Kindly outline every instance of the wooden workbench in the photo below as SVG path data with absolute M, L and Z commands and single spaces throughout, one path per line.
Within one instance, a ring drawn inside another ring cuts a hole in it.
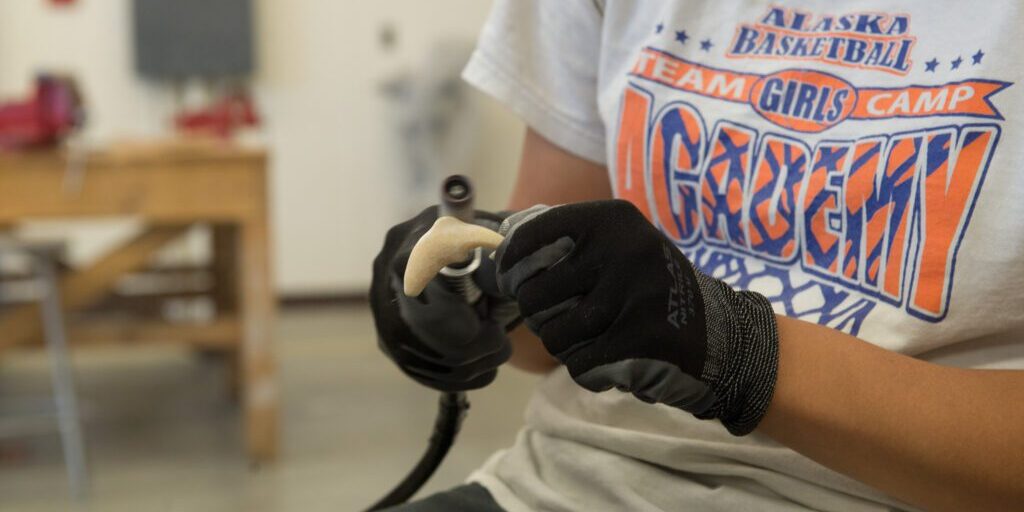
M 190 226 L 200 223 L 212 226 L 212 290 L 217 316 L 210 323 L 182 325 L 149 321 L 136 324 L 119 322 L 102 326 L 70 326 L 72 344 L 86 339 L 129 338 L 133 341 L 172 341 L 229 353 L 239 373 L 238 386 L 243 409 L 248 452 L 255 462 L 272 460 L 277 454 L 279 395 L 271 336 L 276 306 L 272 287 L 268 220 L 267 159 L 263 151 L 220 144 L 179 142 L 159 144 L 135 145 L 91 151 L 70 172 L 67 153 L 55 151 L 0 155 L 0 230 L 29 219 L 128 216 L 140 219 L 146 227 L 135 237 L 85 267 L 66 272 L 61 281 L 64 309 L 72 311 L 84 309 L 108 297 L 118 278 L 145 267 L 159 248 L 182 235 Z M 0 315 L 0 350 L 39 339 L 40 328 L 37 306 L 26 305 Z

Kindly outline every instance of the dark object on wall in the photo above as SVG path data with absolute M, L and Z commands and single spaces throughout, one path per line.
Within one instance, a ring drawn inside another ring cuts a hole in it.
M 194 77 L 246 77 L 253 72 L 255 59 L 253 50 L 254 14 L 251 0 L 133 0 L 135 56 L 136 69 L 141 75 L 155 79 L 170 80 Z

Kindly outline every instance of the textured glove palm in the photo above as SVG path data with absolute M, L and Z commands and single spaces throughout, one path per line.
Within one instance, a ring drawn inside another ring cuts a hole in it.
M 615 200 L 536 208 L 512 216 L 505 222 L 513 226 L 496 255 L 500 290 L 517 300 L 526 324 L 540 337 L 548 351 L 565 365 L 575 382 L 594 392 L 614 387 L 647 402 L 668 404 L 706 419 L 719 418 L 734 435 L 744 435 L 754 429 L 767 408 L 775 383 L 778 344 L 774 316 L 769 302 L 758 293 L 733 291 L 727 284 L 700 273 L 631 203 Z
M 518 320 L 518 312 L 497 290 L 493 260 L 482 257 L 481 268 L 473 274 L 484 295 L 473 307 L 446 286 L 441 277 L 435 278 L 418 298 L 404 296 L 402 280 L 412 247 L 437 219 L 437 207 L 429 207 L 412 219 L 395 226 L 387 234 L 384 245 L 374 261 L 370 298 L 381 349 L 409 376 L 428 387 L 443 391 L 462 391 L 484 387 L 495 378 L 498 367 L 510 357 L 511 348 L 505 331 Z M 502 220 L 500 216 L 486 212 L 477 212 L 478 224 L 495 229 Z

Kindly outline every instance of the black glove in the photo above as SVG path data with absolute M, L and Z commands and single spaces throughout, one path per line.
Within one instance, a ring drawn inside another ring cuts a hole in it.
M 630 202 L 615 200 L 536 208 L 511 216 L 505 223 L 513 225 L 504 243 L 497 249 L 498 281 L 501 290 L 518 301 L 525 322 L 541 338 L 547 350 L 567 367 L 571 377 L 580 385 L 596 393 L 614 387 L 647 402 L 667 404 L 690 412 L 703 419 L 719 418 L 733 435 L 745 435 L 754 429 L 767 409 L 775 384 L 778 359 L 778 338 L 774 315 L 768 300 L 758 293 L 732 290 L 729 286 L 700 272 Z
M 498 367 L 510 357 L 511 347 L 505 333 L 519 318 L 515 304 L 500 294 L 494 280 L 494 262 L 485 255 L 481 260 L 481 268 L 472 275 L 483 293 L 476 305 L 471 306 L 457 293 L 449 289 L 441 276 L 436 277 L 416 299 L 404 296 L 402 281 L 412 247 L 437 219 L 437 207 L 429 207 L 415 217 L 390 229 L 386 236 L 384 245 L 374 261 L 370 301 L 382 351 L 392 359 L 404 373 L 426 386 L 443 391 L 462 391 L 484 387 L 495 379 Z M 477 211 L 477 224 L 496 230 L 503 217 L 491 213 Z

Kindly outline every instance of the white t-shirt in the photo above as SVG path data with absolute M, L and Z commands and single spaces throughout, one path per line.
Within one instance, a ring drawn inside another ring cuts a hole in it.
M 839 329 L 882 347 L 938 363 L 967 367 L 1024 368 L 1024 171 L 1020 123 L 1024 119 L 1020 63 L 1022 6 L 1014 0 L 981 2 L 887 1 L 741 1 L 497 0 L 464 77 L 506 104 L 539 133 L 570 152 L 607 165 L 615 196 L 633 201 L 705 273 L 767 296 L 779 313 Z M 561 369 L 544 380 L 527 408 L 526 425 L 513 447 L 497 454 L 474 475 L 507 510 L 771 510 L 776 509 L 883 510 L 906 506 L 756 434 L 735 439 L 719 425 L 664 406 L 648 405 L 615 390 L 596 395 L 577 387 Z

